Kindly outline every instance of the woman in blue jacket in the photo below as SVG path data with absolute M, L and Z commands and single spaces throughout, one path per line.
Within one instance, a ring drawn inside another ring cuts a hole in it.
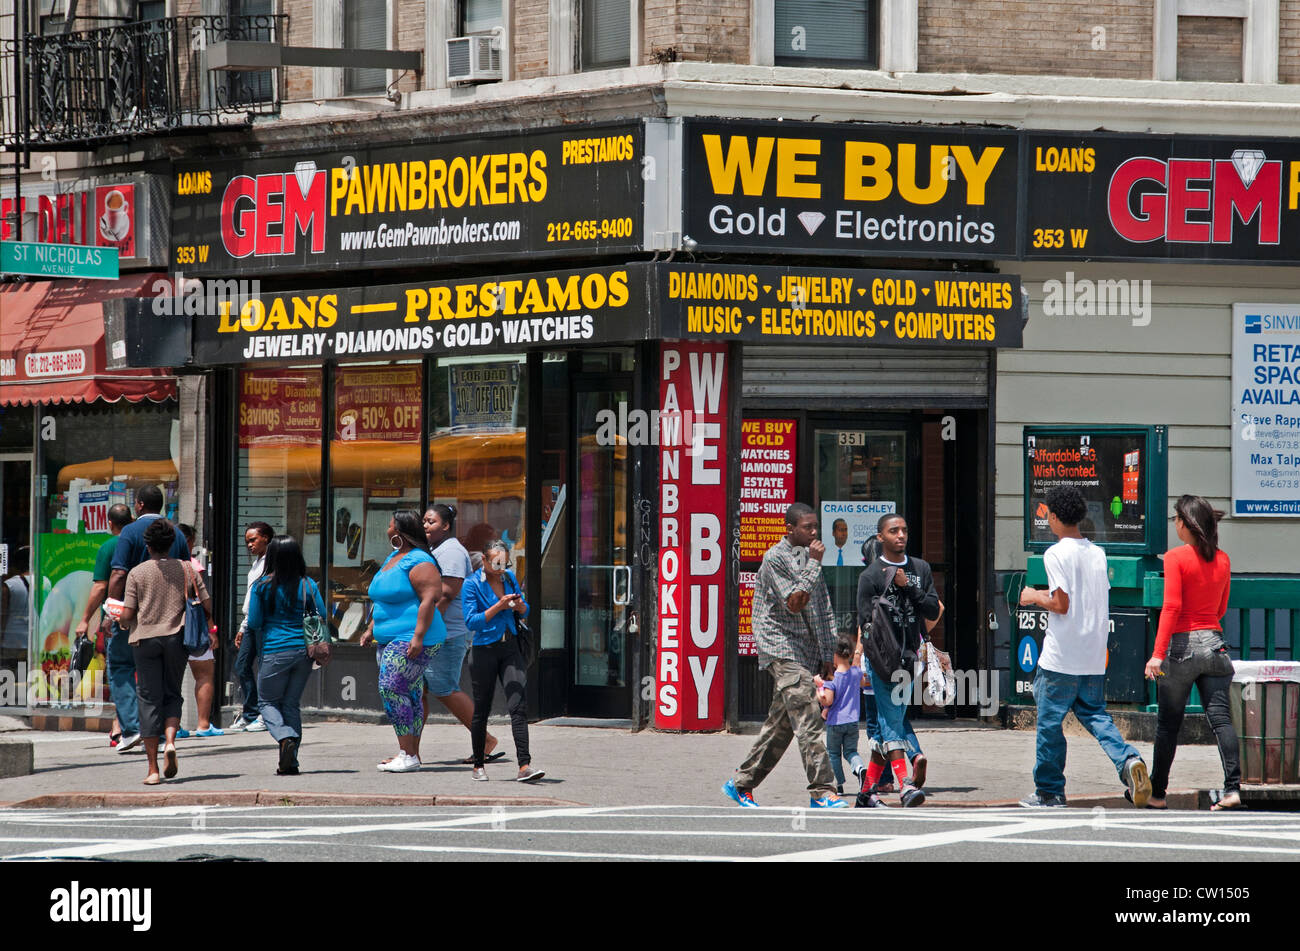
M 249 602 L 248 628 L 257 632 L 261 660 L 257 680 L 260 715 L 270 734 L 279 744 L 279 764 L 276 775 L 299 775 L 298 753 L 302 729 L 300 700 L 312 670 L 312 662 L 307 652 L 303 623 L 304 614 L 310 613 L 309 603 L 319 616 L 325 617 L 325 607 L 317 584 L 309 577 L 300 547 L 292 536 L 280 535 L 273 538 L 267 547 L 264 575 L 254 584 Z
M 487 723 L 498 678 L 505 692 L 519 767 L 517 782 L 531 782 L 542 778 L 545 772 L 531 767 L 525 697 L 526 685 L 526 664 L 518 647 L 516 617 L 527 617 L 528 607 L 515 576 L 508 569 L 508 551 L 502 541 L 491 541 L 483 549 L 483 568 L 466 579 L 462 587 L 463 616 L 472 637 L 470 668 L 474 706 L 471 733 L 473 760 L 473 780 L 484 781 L 488 779 L 484 765 Z

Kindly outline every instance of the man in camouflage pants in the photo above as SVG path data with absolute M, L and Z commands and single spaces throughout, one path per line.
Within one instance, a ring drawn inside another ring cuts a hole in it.
M 835 795 L 835 782 L 825 743 L 825 730 L 813 680 L 814 672 L 831 677 L 835 638 L 831 600 L 820 568 L 826 546 L 818 540 L 817 516 L 807 504 L 793 503 L 785 514 L 787 536 L 766 552 L 757 576 L 753 602 L 752 623 L 761 669 L 767 669 L 774 679 L 773 706 L 747 759 L 723 787 L 723 793 L 743 807 L 756 807 L 752 792 L 780 761 L 792 738 L 797 739 L 808 779 L 811 808 L 843 808 L 847 805 Z

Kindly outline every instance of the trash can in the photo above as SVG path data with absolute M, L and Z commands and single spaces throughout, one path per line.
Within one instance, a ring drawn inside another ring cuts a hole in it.
M 1234 661 L 1235 672 L 1231 689 L 1231 715 L 1240 744 L 1242 783 L 1252 785 L 1287 785 L 1300 783 L 1300 662 L 1272 661 Z

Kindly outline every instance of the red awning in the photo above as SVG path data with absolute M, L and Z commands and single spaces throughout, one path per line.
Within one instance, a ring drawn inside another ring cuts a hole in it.
M 156 296 L 155 284 L 168 281 L 165 274 L 154 272 L 127 276 L 116 281 L 55 280 L 0 284 L 0 405 L 108 401 L 160 401 L 176 397 L 176 380 L 163 369 L 106 370 L 103 307 L 104 300 Z

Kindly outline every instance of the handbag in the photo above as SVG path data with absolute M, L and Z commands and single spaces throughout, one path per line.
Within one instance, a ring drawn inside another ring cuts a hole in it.
M 183 645 L 191 656 L 197 656 L 206 652 L 210 647 L 209 627 L 205 610 L 198 592 L 197 578 L 194 574 L 193 567 L 183 562 L 186 576 L 185 611 Z M 191 580 L 193 584 L 191 595 Z
M 514 624 L 518 647 L 526 667 L 531 666 L 536 658 L 537 641 L 535 636 L 524 617 L 512 611 L 512 620 Z M 522 592 L 518 585 L 513 583 L 514 591 L 522 596 Z M 513 575 L 508 575 L 513 580 Z
M 309 597 L 306 588 L 306 578 L 301 585 L 300 592 L 303 603 L 303 633 L 308 656 L 317 664 L 322 667 L 328 664 L 332 658 L 332 646 L 328 622 L 317 611 L 314 598 Z
M 923 673 L 923 695 L 925 704 L 934 707 L 945 707 L 954 703 L 956 698 L 956 680 L 949 655 L 937 649 L 927 640 L 921 647 L 921 658 L 924 664 Z
M 72 650 L 71 666 L 73 670 L 79 672 L 85 672 L 95 655 L 95 644 L 84 634 L 79 634 L 76 638 Z

